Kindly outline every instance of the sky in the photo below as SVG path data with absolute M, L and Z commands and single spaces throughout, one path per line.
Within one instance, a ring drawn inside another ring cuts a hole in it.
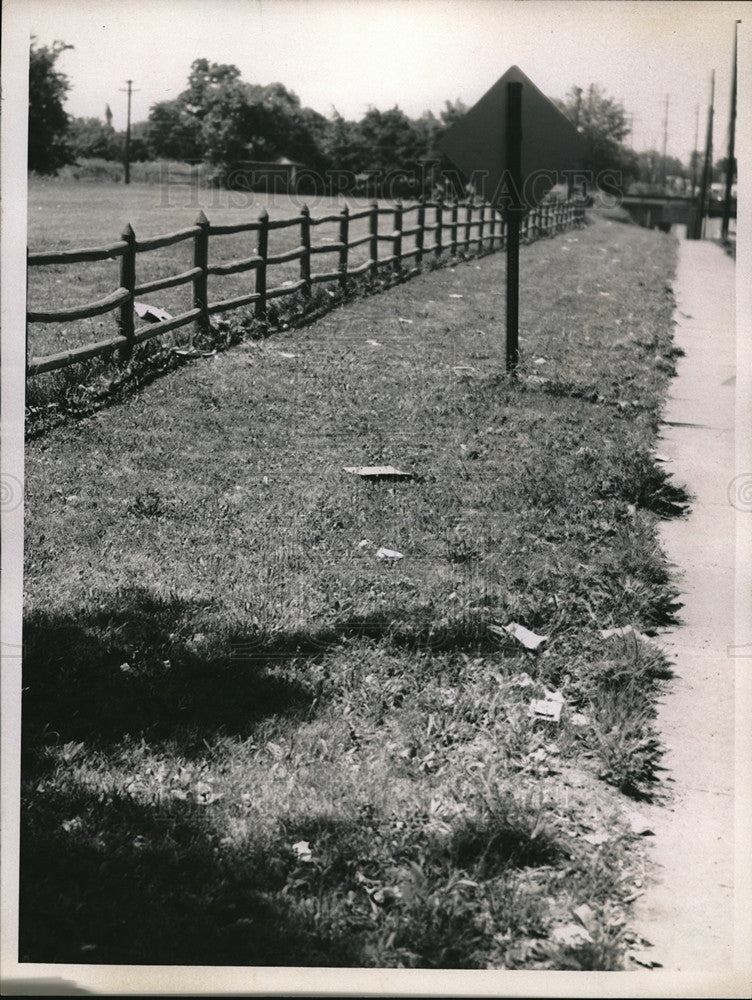
M 752 19 L 744 2 L 580 0 L 128 0 L 5 0 L 4 6 L 20 8 L 41 45 L 59 39 L 75 47 L 61 54 L 58 65 L 71 82 L 66 108 L 72 115 L 103 117 L 109 104 L 116 129 L 126 127 L 126 80 L 133 80 L 132 121 L 145 120 L 152 103 L 176 97 L 185 87 L 191 63 L 196 58 L 235 64 L 246 81 L 263 84 L 280 81 L 299 96 L 303 104 L 329 116 L 335 108 L 347 118 L 360 118 L 372 105 L 383 110 L 397 105 L 411 116 L 441 111 L 445 101 L 459 99 L 471 107 L 512 64 L 517 64 L 549 98 L 563 98 L 572 87 L 597 84 L 624 106 L 633 123 L 632 147 L 661 149 L 668 95 L 667 153 L 686 160 L 693 149 L 699 110 L 700 147 L 705 133 L 712 69 L 715 73 L 715 158 L 725 147 L 729 113 L 734 20 L 748 18 L 739 30 L 742 45 Z

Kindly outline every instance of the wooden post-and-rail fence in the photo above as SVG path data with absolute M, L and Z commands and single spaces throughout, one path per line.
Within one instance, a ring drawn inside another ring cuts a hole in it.
M 422 200 L 411 206 L 380 207 L 375 201 L 369 208 L 351 214 L 346 205 L 339 213 L 314 219 L 305 205 L 296 217 L 272 221 L 264 209 L 257 221 L 213 226 L 201 211 L 194 225 L 172 233 L 140 241 L 129 224 L 118 241 L 106 246 L 27 254 L 28 268 L 119 259 L 119 288 L 97 301 L 53 311 L 27 309 L 27 323 L 64 323 L 117 312 L 118 334 L 108 339 L 42 357 L 27 356 L 27 376 L 53 371 L 98 356 L 116 352 L 121 361 L 128 361 L 136 345 L 192 323 L 198 332 L 207 332 L 213 315 L 253 304 L 255 318 L 265 322 L 269 301 L 298 293 L 310 299 L 314 283 L 337 282 L 342 293 L 347 295 L 349 279 L 364 274 L 373 284 L 380 269 L 387 268 L 398 281 L 419 272 L 427 254 L 437 262 L 446 251 L 450 255 L 491 252 L 505 247 L 506 228 L 500 214 L 490 205 Z M 178 315 L 136 328 L 134 305 L 139 296 L 191 283 L 193 307 Z M 138 254 L 184 242 L 193 241 L 193 266 L 181 273 L 139 283 L 137 277 Z M 583 205 L 570 201 L 543 205 L 527 213 L 522 236 L 528 241 L 569 228 L 584 219 Z M 210 237 L 254 232 L 257 236 L 256 252 L 250 257 L 210 265 Z M 228 299 L 209 302 L 209 277 L 236 274 L 255 271 L 254 289 Z M 269 231 L 299 227 L 300 245 L 293 249 L 269 255 Z M 299 280 L 268 288 L 269 267 L 299 261 Z M 338 241 L 320 245 L 311 242 L 312 230 L 325 223 L 338 223 Z M 337 270 L 311 273 L 312 256 L 337 253 Z M 366 244 L 369 258 L 358 266 L 350 267 L 349 251 Z M 367 220 L 366 234 L 352 239 L 352 222 Z M 379 219 L 387 217 L 392 231 L 379 231 Z M 378 244 L 390 243 L 391 253 L 380 255 Z M 405 229 L 405 219 L 416 212 L 416 224 Z M 404 241 L 414 236 L 414 248 L 405 250 Z M 433 242 L 427 246 L 425 234 L 432 234 Z M 427 211 L 433 212 L 433 221 L 427 221 Z M 414 259 L 412 269 L 405 266 Z

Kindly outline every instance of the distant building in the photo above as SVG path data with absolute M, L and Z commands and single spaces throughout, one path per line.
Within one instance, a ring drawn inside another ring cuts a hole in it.
M 281 156 L 273 160 L 267 161 L 250 159 L 236 161 L 228 175 L 228 179 L 231 187 L 271 193 L 289 193 L 295 189 L 298 172 L 305 165 Z

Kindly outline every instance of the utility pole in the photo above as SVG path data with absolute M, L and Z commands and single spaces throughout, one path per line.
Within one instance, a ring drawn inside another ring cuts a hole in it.
M 665 193 L 666 183 L 666 163 L 667 141 L 668 124 L 669 104 L 669 95 L 666 95 L 665 108 L 662 155 L 661 168 L 661 186 L 664 193 Z
M 740 20 L 736 20 L 734 28 L 734 44 L 731 101 L 728 149 L 727 153 L 726 182 L 722 220 L 721 237 L 724 242 L 728 240 L 728 235 L 731 204 L 731 196 L 735 162 L 735 130 L 737 87 L 737 33 Z
M 130 184 L 130 138 L 131 116 L 131 110 L 132 80 L 126 80 L 127 88 L 121 88 L 121 91 L 127 91 L 127 119 L 125 143 L 124 154 L 124 184 Z
M 695 239 L 701 239 L 703 235 L 704 220 L 707 204 L 708 191 L 710 184 L 712 164 L 714 97 L 715 72 L 713 69 L 711 79 L 711 92 L 710 105 L 708 111 L 708 117 L 705 152 L 699 198 L 697 208 L 697 214 L 695 228 Z
M 694 200 L 696 188 L 697 176 L 698 147 L 699 129 L 699 117 L 700 107 L 698 103 L 696 107 L 695 135 L 691 167 L 692 172 L 691 191 L 691 198 Z

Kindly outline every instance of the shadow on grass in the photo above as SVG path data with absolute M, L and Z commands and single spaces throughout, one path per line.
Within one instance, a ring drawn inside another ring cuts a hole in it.
M 216 624 L 217 610 L 175 597 L 164 599 L 137 588 L 110 596 L 103 605 L 76 614 L 35 611 L 24 623 L 23 668 L 23 744 L 28 751 L 45 744 L 84 740 L 103 749 L 130 734 L 154 741 L 175 740 L 182 753 L 204 752 L 206 740 L 219 735 L 249 736 L 262 718 L 281 715 L 309 716 L 322 693 L 306 680 L 305 661 L 314 662 L 350 641 L 388 642 L 394 648 L 437 654 L 448 651 L 504 653 L 479 617 L 468 617 L 437 628 L 434 609 L 408 614 L 402 608 L 389 609 L 369 617 L 353 617 L 317 628 L 276 632 L 250 629 L 245 634 Z
M 344 966 L 357 964 L 356 937 L 331 936 L 293 897 L 281 892 L 295 871 L 296 860 L 282 845 L 266 850 L 253 842 L 244 851 L 224 849 L 198 807 L 170 800 L 150 807 L 126 795 L 96 795 L 74 784 L 62 790 L 36 792 L 23 820 L 21 837 L 19 951 L 20 961 L 111 964 Z
M 23 670 L 23 740 L 25 748 L 52 740 L 59 743 L 82 739 L 105 746 L 129 734 L 157 740 L 176 739 L 186 753 L 194 742 L 203 748 L 203 740 L 220 733 L 249 734 L 260 719 L 272 715 L 308 711 L 314 695 L 300 682 L 282 674 L 272 653 L 237 661 L 228 652 L 233 640 L 213 639 L 200 630 L 207 627 L 207 607 L 175 598 L 164 600 L 140 588 L 109 597 L 110 604 L 77 615 L 35 612 L 24 623 Z
M 450 892 L 458 877 L 510 877 L 513 870 L 546 865 L 563 856 L 553 831 L 538 831 L 535 818 L 503 810 L 461 821 L 450 840 L 430 834 L 422 822 L 400 822 L 366 807 L 347 817 L 304 812 L 281 817 L 272 837 L 252 829 L 241 843 L 226 844 L 203 806 L 165 797 L 146 803 L 120 791 L 95 792 L 62 775 L 57 787 L 36 787 L 24 812 L 21 837 L 20 961 L 112 964 L 326 966 L 399 965 L 409 955 L 409 964 L 419 967 L 478 967 L 478 959 L 492 944 L 489 931 L 478 919 L 484 911 L 484 893 Z M 499 921 L 510 928 L 538 914 L 540 901 L 537 896 L 522 915 L 517 898 L 503 890 L 497 901 Z M 310 842 L 314 860 L 302 861 L 291 844 L 301 838 Z

